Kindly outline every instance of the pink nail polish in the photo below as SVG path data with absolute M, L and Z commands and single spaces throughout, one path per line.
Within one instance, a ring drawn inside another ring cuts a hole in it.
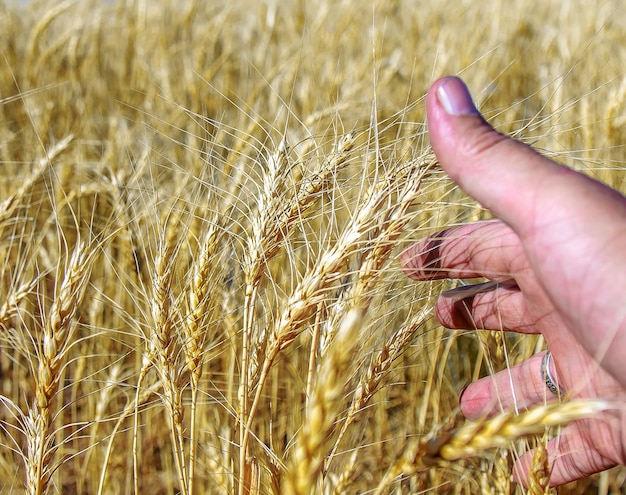
M 449 77 L 439 87 L 437 91 L 437 96 L 439 101 L 449 115 L 477 115 L 479 113 L 474 104 L 468 89 L 464 82 L 460 79 L 456 77 Z

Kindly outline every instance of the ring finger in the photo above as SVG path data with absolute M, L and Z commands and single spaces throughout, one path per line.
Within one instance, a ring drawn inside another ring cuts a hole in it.
M 459 401 L 462 413 L 469 419 L 477 419 L 484 416 L 489 416 L 504 410 L 521 409 L 558 398 L 547 388 L 543 374 L 542 368 L 545 352 L 534 355 L 520 364 L 499 372 L 492 376 L 486 377 L 476 381 L 467 386 L 461 394 Z M 552 377 L 556 376 L 553 363 L 550 370 Z

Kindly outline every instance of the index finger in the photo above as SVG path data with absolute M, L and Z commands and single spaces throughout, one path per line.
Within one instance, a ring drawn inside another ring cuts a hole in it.
M 525 257 L 518 237 L 512 229 L 499 220 L 488 220 L 452 228 L 431 236 L 410 246 L 401 253 L 400 262 L 406 275 L 416 280 L 431 280 L 447 278 L 473 278 L 482 277 L 499 281 L 514 278 L 516 274 L 525 268 Z

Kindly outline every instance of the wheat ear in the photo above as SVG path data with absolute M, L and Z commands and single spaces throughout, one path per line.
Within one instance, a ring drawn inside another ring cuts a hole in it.
M 179 344 L 174 328 L 174 312 L 172 308 L 172 289 L 171 284 L 177 250 L 172 246 L 172 240 L 168 235 L 176 230 L 174 225 L 166 223 L 161 230 L 159 248 L 155 261 L 154 274 L 152 286 L 152 296 L 150 302 L 153 325 L 153 331 L 150 337 L 147 359 L 157 371 L 163 390 L 164 403 L 169 415 L 174 456 L 183 493 L 188 493 L 187 472 L 184 451 L 184 431 L 183 422 L 184 410 L 182 400 L 182 392 L 179 386 L 180 378 L 180 368 L 178 364 Z
M 512 493 L 511 486 L 512 483 L 511 470 L 512 465 L 511 460 L 511 452 L 507 450 L 500 450 L 491 457 L 487 457 L 480 462 L 481 469 L 479 482 L 480 484 L 480 493 L 487 495 L 503 495 Z
M 56 18 L 75 4 L 77 0 L 68 0 L 57 4 L 46 12 L 39 20 L 33 28 L 26 47 L 26 58 L 30 63 L 24 64 L 28 67 L 36 67 L 35 59 L 37 55 L 41 37 L 45 31 Z M 36 80 L 36 71 L 29 74 L 32 83 Z
M 321 365 L 306 412 L 306 419 L 299 434 L 295 452 L 286 475 L 284 494 L 290 495 L 302 495 L 310 493 L 316 493 L 317 479 L 323 465 L 322 447 L 333 425 L 341 404 L 350 365 L 353 359 L 353 351 L 357 344 L 364 313 L 364 307 L 354 307 L 343 318 L 336 333 L 334 342 Z
M 557 402 L 541 405 L 517 414 L 513 411 L 506 411 L 491 418 L 475 422 L 469 422 L 459 429 L 441 433 L 424 441 L 417 442 L 407 450 L 407 455 L 396 462 L 388 472 L 375 493 L 379 494 L 390 481 L 400 475 L 411 475 L 430 468 L 439 464 L 476 456 L 488 449 L 509 447 L 512 441 L 526 436 L 545 433 L 546 428 L 564 425 L 572 421 L 588 417 L 602 411 L 616 407 L 609 402 L 602 400 L 580 399 L 562 403 Z
M 528 495 L 548 495 L 552 492 L 550 486 L 550 480 L 551 470 L 547 450 L 547 435 L 544 435 L 539 441 L 537 446 L 535 448 L 532 461 L 532 464 L 529 469 L 528 484 Z
M 430 442 L 425 460 L 429 462 L 434 461 L 438 458 L 451 461 L 474 456 L 485 450 L 498 447 L 504 448 L 510 445 L 511 440 L 544 432 L 545 428 L 564 425 L 574 420 L 584 418 L 611 407 L 610 402 L 599 400 L 573 400 L 565 403 L 555 402 L 535 407 L 517 414 L 511 411 L 499 414 L 492 418 L 486 420 L 468 424 L 450 434 L 439 437 Z
M 209 308 L 208 300 L 213 287 L 210 280 L 214 267 L 220 266 L 215 261 L 216 252 L 220 238 L 217 223 L 213 222 L 206 234 L 201 246 L 199 255 L 192 267 L 192 278 L 188 295 L 188 313 L 183 326 L 185 337 L 183 348 L 187 366 L 191 373 L 190 378 L 191 397 L 190 416 L 189 449 L 189 470 L 188 475 L 189 493 L 193 495 L 194 489 L 195 468 L 196 458 L 196 419 L 199 381 L 202 375 L 204 353 L 207 329 L 202 327 L 202 323 Z
M 38 368 L 35 376 L 36 388 L 36 399 L 30 410 L 25 422 L 27 439 L 26 472 L 26 484 L 28 493 L 35 494 L 47 493 L 53 470 L 54 455 L 58 447 L 54 442 L 52 401 L 58 389 L 62 366 L 66 363 L 68 351 L 71 345 L 71 338 L 76 325 L 76 316 L 78 308 L 83 299 L 96 251 L 81 243 L 76 246 L 69 261 L 64 278 L 57 292 L 47 317 L 43 325 L 43 336 L 41 346 L 38 350 Z
M 22 284 L 14 290 L 11 291 L 6 298 L 5 302 L 0 307 L 0 328 L 9 325 L 9 321 L 19 313 L 19 304 L 27 295 L 31 294 L 39 282 L 39 277 L 32 279 L 31 282 Z
M 71 134 L 57 142 L 54 146 L 47 150 L 45 156 L 38 159 L 36 165 L 34 172 L 21 181 L 18 189 L 0 204 L 0 232 L 1 234 L 5 226 L 10 224 L 10 220 L 22 202 L 28 191 L 49 169 L 52 165 L 54 160 L 69 147 L 75 137 Z
M 240 469 L 245 472 L 248 446 L 249 430 L 262 388 L 262 380 L 257 385 L 257 393 L 252 406 L 248 409 L 251 369 L 250 363 L 252 336 L 255 325 L 254 318 L 254 311 L 259 285 L 263 277 L 263 269 L 271 258 L 275 256 L 289 228 L 315 201 L 319 192 L 340 166 L 346 163 L 354 141 L 354 135 L 348 134 L 342 138 L 328 160 L 307 180 L 302 180 L 294 198 L 285 199 L 284 183 L 291 171 L 288 161 L 286 143 L 282 142 L 277 151 L 268 159 L 261 192 L 257 201 L 258 217 L 253 217 L 251 234 L 245 256 L 245 292 L 242 353 L 242 376 L 238 392 L 238 413 L 242 426 L 240 430 Z M 245 487 L 241 484 L 240 495 L 244 493 Z

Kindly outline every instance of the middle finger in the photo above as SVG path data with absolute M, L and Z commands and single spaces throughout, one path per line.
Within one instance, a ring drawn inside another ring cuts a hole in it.
M 493 282 L 460 287 L 441 293 L 435 308 L 435 313 L 438 320 L 443 326 L 453 329 L 480 329 L 500 331 L 511 331 L 528 334 L 537 334 L 536 320 L 527 309 L 525 296 L 514 281 Z

